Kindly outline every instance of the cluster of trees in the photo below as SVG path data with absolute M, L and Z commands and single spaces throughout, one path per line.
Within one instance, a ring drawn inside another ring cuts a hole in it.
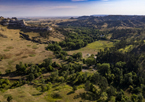
M 75 53 L 72 55 L 68 55 L 68 53 L 67 52 L 62 50 L 61 46 L 59 46 L 56 42 L 55 44 L 51 44 L 46 47 L 47 50 L 49 50 L 53 51 L 57 58 L 59 58 L 65 61 L 71 62 L 76 61 L 80 61 L 82 58 L 82 53 L 81 52 Z
M 83 63 L 87 65 L 89 67 L 96 64 L 96 60 L 94 55 L 92 54 L 91 56 L 86 59 L 83 59 Z
M 106 36 L 108 33 L 108 31 L 103 31 L 105 32 L 101 31 L 97 30 L 98 29 L 93 29 L 85 27 L 80 27 L 82 28 L 73 28 L 73 30 L 69 32 L 64 30 L 63 28 L 59 28 L 58 30 L 63 33 L 66 37 L 65 40 L 59 43 L 60 46 L 65 48 L 69 50 L 73 50 L 78 49 L 84 47 L 89 43 L 93 42 L 100 39 L 106 40 L 107 39 Z
M 56 43 L 54 44 L 50 44 L 46 47 L 47 51 L 49 49 L 52 51 L 58 51 L 58 52 L 62 50 L 61 46 L 60 46 Z
M 27 83 L 28 82 L 24 82 L 26 81 L 19 79 L 21 80 L 12 82 L 8 79 L 1 78 L 0 81 L 0 91 L 3 91 L 8 89 L 12 89 L 23 85 Z
M 49 78 L 48 77 L 46 81 L 51 82 L 49 81 L 54 82 L 65 82 L 70 83 L 73 81 L 71 80 L 70 79 L 71 75 L 75 74 L 75 73 L 83 71 L 82 70 L 82 65 L 80 64 L 72 64 L 64 65 L 66 64 L 61 64 L 61 68 L 59 68 L 59 70 L 54 71 Z
M 48 79 L 52 81 L 64 82 L 63 81 L 64 79 L 68 79 L 65 77 L 67 77 L 72 73 L 80 72 L 82 69 L 82 65 L 77 63 L 69 64 L 62 64 L 60 65 L 55 62 L 52 63 L 52 59 L 48 59 L 50 58 L 46 59 L 45 59 L 43 63 L 38 65 L 36 64 L 37 65 L 31 64 L 23 64 L 21 61 L 20 63 L 16 65 L 16 71 L 12 73 L 15 73 L 15 75 L 22 76 L 24 77 L 21 80 L 21 81 L 15 83 L 15 81 L 11 87 L 18 86 L 20 86 L 20 82 L 22 84 L 28 83 L 29 81 L 31 82 L 35 79 L 39 77 L 44 73 L 48 73 L 49 72 L 53 74 L 48 78 Z M 80 53 L 75 53 L 77 54 L 73 54 L 74 59 L 78 59 L 78 60 L 82 58 L 82 54 Z M 58 77 L 61 76 L 60 78 Z
M 21 62 L 18 64 L 16 64 L 16 69 L 15 74 L 17 75 L 26 76 L 27 80 L 30 81 L 31 81 L 40 76 L 41 76 L 42 73 L 50 72 L 54 70 L 53 65 L 57 66 L 55 65 L 57 64 L 53 64 L 51 59 L 45 59 L 43 63 L 38 65 L 28 64 L 24 64 Z
M 0 79 L 0 90 L 7 89 L 9 88 L 11 84 L 9 80 L 7 79 Z
M 66 60 L 69 62 L 78 61 L 82 60 L 82 53 L 80 52 L 76 53 L 75 52 L 72 56 L 68 56 L 70 57 Z
M 141 60 L 140 55 L 135 55 L 128 53 L 122 53 L 117 50 L 113 48 L 112 48 L 109 50 L 100 51 L 97 55 L 97 59 L 92 64 L 90 60 L 90 66 L 93 65 L 95 65 L 95 67 L 100 75 L 105 78 L 106 82 L 110 87 L 114 87 L 109 89 L 105 92 L 108 94 L 108 100 L 110 96 L 109 94 L 112 90 L 116 99 L 116 101 L 120 102 L 121 101 L 127 101 L 131 100 L 134 102 L 142 102 L 144 95 L 144 90 L 145 80 L 143 68 L 141 67 L 140 60 Z M 128 90 L 128 92 L 132 94 L 131 99 L 125 96 L 123 90 Z M 93 79 L 92 83 L 96 81 L 100 83 L 101 82 L 97 81 L 99 78 L 99 76 L 95 76 Z M 116 92 L 113 91 L 115 88 Z M 102 84 L 100 87 L 103 86 Z M 102 80 L 104 79 L 99 79 Z M 89 57 L 88 59 L 90 59 Z M 143 61 L 142 63 L 144 63 Z M 103 82 L 105 82 L 104 80 Z M 107 87 L 106 85 L 105 87 Z

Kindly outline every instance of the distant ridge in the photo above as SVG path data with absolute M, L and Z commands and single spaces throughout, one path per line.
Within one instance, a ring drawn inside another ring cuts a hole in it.
M 93 15 L 95 16 L 91 15 L 92 16 L 81 16 L 76 19 L 82 20 L 87 19 L 93 19 L 91 18 L 97 19 L 103 21 L 114 20 L 112 21 L 117 20 L 139 20 L 143 18 L 145 18 L 145 15 Z
M 107 16 L 109 15 L 91 15 L 89 16 L 101 17 Z
M 75 18 L 79 17 L 77 16 L 61 16 L 47 17 L 43 17 L 39 16 L 41 17 L 18 17 L 18 19 L 22 20 L 20 19 L 29 20 L 34 20 L 47 19 L 53 19 L 51 20 L 60 19 L 68 19 L 72 17 Z
M 105 27 L 106 28 L 118 28 L 118 27 L 122 28 L 126 27 L 130 27 L 145 28 L 145 16 L 143 15 L 107 15 L 101 16 L 97 15 L 99 16 L 81 16 L 77 18 L 76 17 L 77 21 L 67 22 L 62 22 L 57 24 L 64 27 L 70 26 L 75 27 L 87 27 L 100 29 Z

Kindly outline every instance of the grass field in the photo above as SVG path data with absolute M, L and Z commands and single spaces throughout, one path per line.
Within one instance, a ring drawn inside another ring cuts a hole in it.
M 82 52 L 84 58 L 87 54 L 97 54 L 98 51 L 103 50 L 105 49 L 103 48 L 109 47 L 107 48 L 112 47 L 113 47 L 113 42 L 103 40 L 99 40 L 97 41 L 96 41 L 87 45 L 87 46 L 78 50 L 70 51 L 67 52 L 70 54 L 77 53 L 78 52 Z
M 12 102 L 47 102 L 44 98 L 44 94 L 46 93 L 42 94 L 40 93 L 42 92 L 40 92 L 31 86 L 26 84 L 26 85 L 13 89 L 10 89 L 4 92 L 0 92 L 1 96 L 0 94 L 0 101 L 4 102 L 4 100 L 5 102 L 8 95 L 12 95 L 13 99 Z
M 98 51 L 101 49 L 101 50 L 105 50 L 103 49 L 107 47 L 110 48 L 108 47 L 113 47 L 113 42 L 100 40 L 98 41 L 96 41 L 92 43 L 87 45 L 86 48 L 89 49 L 95 50 Z M 79 49 L 82 50 L 84 49 Z
M 0 92 L 1 96 L 0 94 L 0 101 L 6 101 L 8 95 L 12 95 L 13 99 L 12 102 L 81 102 L 79 101 L 88 102 L 94 102 L 92 101 L 87 100 L 83 100 L 80 98 L 74 99 L 74 97 L 80 93 L 86 92 L 85 91 L 82 87 L 82 85 L 78 86 L 78 90 L 77 90 L 74 92 L 72 92 L 72 87 L 64 83 L 61 84 L 57 83 L 53 85 L 51 89 L 45 92 L 43 92 L 43 93 L 39 91 L 31 85 L 27 85 L 27 84 L 23 86 L 13 89 L 10 89 L 4 92 Z M 60 98 L 53 97 L 54 94 L 56 94 L 60 95 Z
M 12 102 L 95 102 L 97 101 L 84 100 L 79 97 L 75 99 L 74 97 L 80 94 L 81 93 L 85 92 L 84 88 L 84 84 L 82 84 L 78 86 L 77 85 L 77 89 L 74 93 L 73 90 L 72 92 L 73 88 L 65 83 L 56 83 L 52 85 L 52 89 L 51 87 L 48 91 L 44 92 L 41 92 L 35 88 L 31 85 L 26 84 L 20 87 L 14 89 L 10 89 L 6 91 L 0 91 L 0 101 L 5 102 L 7 98 L 7 96 L 12 95 L 13 99 Z M 125 94 L 129 99 L 131 98 L 131 94 L 130 94 L 126 91 L 125 90 Z M 112 97 L 110 102 L 115 102 L 115 97 Z M 59 95 L 59 97 L 53 97 L 54 93 L 55 94 Z M 95 87 L 99 90 L 100 90 L 98 86 Z M 143 102 L 145 101 L 144 99 Z

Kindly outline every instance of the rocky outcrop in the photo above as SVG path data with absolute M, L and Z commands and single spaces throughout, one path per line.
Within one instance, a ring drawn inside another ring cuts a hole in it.
M 2 25 L 6 26 L 10 25 L 17 26 L 22 26 L 20 27 L 28 25 L 23 21 L 25 20 L 16 20 L 18 19 L 13 17 L 12 19 L 8 18 L 9 19 L 4 19 L 0 22 L 2 22 Z
M 48 27 L 45 27 L 45 28 L 44 27 L 32 27 L 32 26 L 30 26 L 25 22 L 25 20 L 18 20 L 16 17 L 8 18 L 7 19 L 6 18 L 0 17 L 0 19 L 2 19 L 2 20 L 0 21 L 2 25 L 4 25 L 4 26 L 15 26 L 15 27 L 21 27 L 21 28 L 27 29 L 27 30 L 41 30 L 41 31 L 51 31 L 52 30 L 52 28 L 48 26 Z M 3 19 L 2 18 L 3 18 Z
M 27 26 L 27 22 L 26 24 L 25 20 L 22 20 L 18 21 L 18 22 L 21 27 L 26 27 Z

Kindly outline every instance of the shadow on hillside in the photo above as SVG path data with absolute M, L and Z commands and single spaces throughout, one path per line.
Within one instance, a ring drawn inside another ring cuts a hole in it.
M 32 94 L 32 96 L 38 96 L 44 94 L 42 93 L 38 93 L 36 94 Z
M 25 33 L 29 32 L 33 32 L 31 31 L 38 33 L 43 32 L 39 30 L 35 30 L 23 28 L 19 26 L 16 26 L 8 25 L 8 27 L 6 28 L 11 29 L 21 29 L 19 30 Z
M 73 92 L 75 91 L 71 91 L 66 94 L 68 95 L 75 93 Z
M 78 93 L 80 94 L 74 96 L 74 99 L 76 99 L 80 98 L 84 100 L 88 100 L 93 101 L 99 99 L 100 95 L 96 95 L 90 92 L 86 92 L 82 93 Z
M 44 40 L 46 41 L 39 39 L 42 38 L 46 39 L 47 38 L 48 39 L 50 34 L 49 33 L 51 32 L 47 31 L 42 31 L 44 30 L 40 31 L 42 30 L 36 30 L 28 29 L 17 26 L 10 26 L 10 25 L 6 28 L 11 29 L 20 29 L 21 32 L 23 32 L 23 33 L 19 33 L 21 38 L 25 39 L 26 40 L 31 41 L 35 43 L 42 44 L 50 44 L 54 42 L 55 41 Z M 38 36 L 30 38 L 29 35 L 25 34 L 25 33 L 29 33 L 30 32 L 39 33 L 40 36 Z

